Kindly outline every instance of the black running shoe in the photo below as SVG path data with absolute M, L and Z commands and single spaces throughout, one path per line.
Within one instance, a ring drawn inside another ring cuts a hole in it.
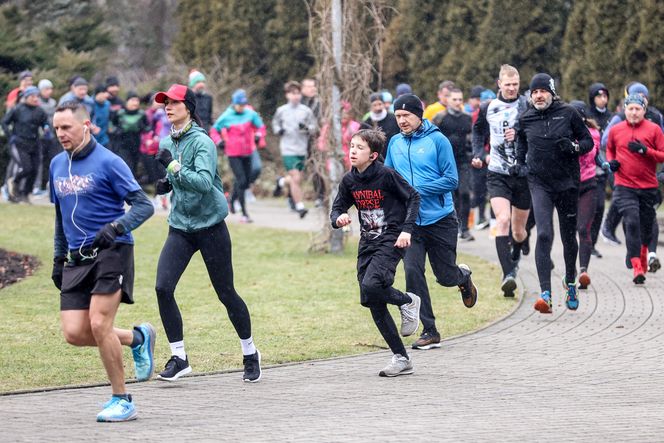
M 653 273 L 657 272 L 661 267 L 661 264 L 659 259 L 655 256 L 651 256 L 648 261 L 648 272 Z
M 276 180 L 276 185 L 274 190 L 273 191 L 273 197 L 278 197 L 282 195 L 282 186 L 280 185 L 280 181 L 282 178 L 283 177 L 278 177 Z
M 307 215 L 308 211 L 308 209 L 304 208 L 302 209 L 297 210 L 298 213 L 300 218 L 302 219 L 303 218 Z
M 603 256 L 597 249 L 593 247 L 591 250 L 591 255 L 597 258 L 602 258 Z
M 530 236 L 528 235 L 524 241 L 521 248 L 521 254 L 524 256 L 528 256 L 530 252 L 530 246 L 529 242 Z
M 260 353 L 257 349 L 253 355 L 245 355 L 243 358 L 244 372 L 243 377 L 243 381 L 248 382 L 257 382 L 260 380 L 262 373 L 260 364 L 261 362 L 261 357 Z
M 418 340 L 415 341 L 412 345 L 412 349 L 427 350 L 441 347 L 441 335 L 437 332 L 430 332 L 424 331 Z
M 166 364 L 164 371 L 158 374 L 157 378 L 162 380 L 169 381 L 175 381 L 180 377 L 185 375 L 191 373 L 192 369 L 189 364 L 187 359 L 183 360 L 177 356 L 173 355 Z
M 513 274 L 509 272 L 505 277 L 502 282 L 501 287 L 504 297 L 510 298 L 515 296 L 515 291 L 517 288 L 517 283 L 515 278 Z

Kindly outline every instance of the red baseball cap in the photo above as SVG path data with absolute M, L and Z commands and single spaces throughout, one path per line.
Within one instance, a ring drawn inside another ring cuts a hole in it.
M 174 84 L 165 92 L 157 92 L 153 100 L 158 103 L 164 103 L 166 98 L 173 100 L 185 102 L 186 101 L 188 88 L 184 85 L 178 84 Z

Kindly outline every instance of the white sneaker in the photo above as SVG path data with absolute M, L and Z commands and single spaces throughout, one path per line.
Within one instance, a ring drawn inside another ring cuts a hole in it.
M 419 314 L 421 301 L 420 297 L 410 292 L 405 292 L 411 299 L 411 303 L 400 306 L 401 320 L 401 336 L 406 337 L 411 335 L 419 328 Z
M 403 356 L 399 354 L 394 354 L 392 358 L 391 362 L 384 368 L 379 372 L 379 376 L 384 377 L 395 377 L 401 375 L 405 375 L 412 374 L 414 371 L 412 360 Z
M 256 202 L 256 198 L 252 191 L 250 189 L 246 189 L 248 190 L 245 190 L 245 201 L 248 203 L 252 203 Z

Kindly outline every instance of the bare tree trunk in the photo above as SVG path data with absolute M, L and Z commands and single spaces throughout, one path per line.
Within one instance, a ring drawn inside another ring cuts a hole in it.
M 372 80 L 380 71 L 382 62 L 381 50 L 388 8 L 386 0 L 308 0 L 311 44 L 317 65 L 321 110 L 321 125 L 328 130 L 322 131 L 326 138 L 324 151 L 314 150 L 311 160 L 315 171 L 325 180 L 325 187 L 328 197 L 325 201 L 325 210 L 329 211 L 344 172 L 341 127 L 341 101 L 347 101 L 357 110 L 365 110 Z M 343 251 L 343 232 L 339 230 L 334 232 L 326 218 L 318 234 L 313 237 L 309 250 L 339 253 Z M 377 63 L 380 69 L 374 68 Z

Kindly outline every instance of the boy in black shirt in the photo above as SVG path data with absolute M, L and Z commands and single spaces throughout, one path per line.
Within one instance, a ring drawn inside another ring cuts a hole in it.
M 343 177 L 339 187 L 339 191 L 332 207 L 330 218 L 334 229 L 351 224 L 350 216 L 346 212 L 351 205 L 355 205 L 359 213 L 361 228 L 357 267 L 361 304 L 369 308 L 376 325 L 394 354 L 391 362 L 378 375 L 391 377 L 413 373 L 413 365 L 398 334 L 396 326 L 387 308 L 387 303 L 399 306 L 401 313 L 401 335 L 408 336 L 415 332 L 419 325 L 420 298 L 414 294 L 402 292 L 392 287 L 397 266 L 410 242 L 412 228 L 418 214 L 420 198 L 418 193 L 393 169 L 384 167 L 378 159 L 385 144 L 386 137 L 381 130 L 364 129 L 357 132 L 351 140 L 349 154 L 352 170 Z

